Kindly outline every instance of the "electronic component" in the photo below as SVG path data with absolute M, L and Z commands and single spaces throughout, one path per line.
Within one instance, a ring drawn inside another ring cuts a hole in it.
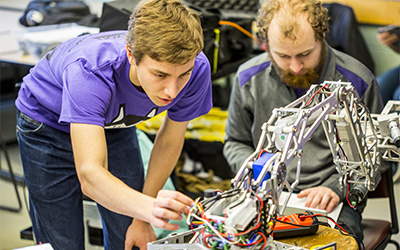
M 277 222 L 274 229 L 273 234 L 274 239 L 278 239 L 282 238 L 302 236 L 311 235 L 317 232 L 320 223 L 316 217 L 307 217 L 307 215 L 312 215 L 312 213 L 306 211 L 305 213 L 297 213 L 289 215 L 277 217 Z
M 274 109 L 270 118 L 262 127 L 262 132 L 255 151 L 244 162 L 236 175 L 232 180 L 232 188 L 226 192 L 207 190 L 205 197 L 190 208 L 187 221 L 192 230 L 187 232 L 194 236 L 180 244 L 171 244 L 170 238 L 148 244 L 148 249 L 221 249 L 226 250 L 245 249 L 264 249 L 277 248 L 274 237 L 314 233 L 318 228 L 318 221 L 306 215 L 294 214 L 284 217 L 279 217 L 284 212 L 291 194 L 299 182 L 303 146 L 311 137 L 318 126 L 322 124 L 331 150 L 335 165 L 340 177 L 338 180 L 347 193 L 350 206 L 355 208 L 364 198 L 367 192 L 375 189 L 380 180 L 380 168 L 381 160 L 400 162 L 400 150 L 399 146 L 400 132 L 399 126 L 400 120 L 400 102 L 389 101 L 380 115 L 371 115 L 366 107 L 361 101 L 351 83 L 341 82 L 325 82 L 320 85 L 312 85 L 306 94 L 284 107 Z M 286 179 L 286 168 L 294 158 L 297 158 L 296 180 L 291 184 Z M 285 186 L 290 193 L 281 206 L 279 198 Z M 275 219 L 289 220 L 293 225 L 287 225 Z M 299 224 L 307 227 L 298 229 Z M 293 246 L 288 249 L 300 249 Z

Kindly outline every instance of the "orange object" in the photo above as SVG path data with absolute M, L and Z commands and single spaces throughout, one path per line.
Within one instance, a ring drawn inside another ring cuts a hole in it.
M 316 217 L 307 217 L 303 215 L 311 215 L 311 212 L 306 212 L 304 213 L 297 213 L 289 215 L 283 216 L 278 217 L 274 229 L 273 233 L 275 239 L 282 238 L 307 235 L 314 234 L 318 230 L 319 222 Z

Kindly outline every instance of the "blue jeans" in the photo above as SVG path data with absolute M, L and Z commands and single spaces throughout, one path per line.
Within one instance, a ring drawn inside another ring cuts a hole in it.
M 377 81 L 379 85 L 382 97 L 384 104 L 386 104 L 388 100 L 400 100 L 400 66 L 399 66 L 385 72 L 377 77 Z
M 363 211 L 365 207 L 366 203 L 366 201 L 362 202 L 364 203 L 359 204 L 359 208 L 355 210 L 348 205 L 348 204 L 344 202 L 343 206 L 338 218 L 337 223 L 343 228 L 350 234 L 354 235 L 356 237 L 354 237 L 358 244 L 360 249 L 362 249 L 361 247 L 361 243 L 363 240 L 363 231 L 361 223 L 362 218 L 360 210 Z M 336 227 L 334 228 L 338 229 L 340 228 Z
M 17 135 L 26 183 L 29 191 L 30 212 L 35 238 L 38 243 L 50 243 L 54 249 L 84 249 L 84 231 L 82 194 L 74 163 L 70 134 L 62 132 L 37 121 L 18 111 L 17 116 Z M 136 190 L 141 191 L 144 183 L 144 171 L 135 127 L 130 128 L 106 130 L 106 137 L 108 152 L 108 170 L 115 176 Z M 104 245 L 105 249 L 124 249 L 125 235 L 127 228 L 132 223 L 132 218 L 111 212 L 98 204 L 103 224 Z

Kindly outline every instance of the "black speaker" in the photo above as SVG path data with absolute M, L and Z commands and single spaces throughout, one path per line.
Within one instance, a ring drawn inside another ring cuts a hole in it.
M 103 4 L 102 15 L 100 18 L 100 23 L 99 27 L 101 33 L 103 31 L 120 30 L 128 30 L 128 22 L 131 15 L 135 7 L 139 2 L 139 0 L 116 0 L 118 1 L 106 2 Z

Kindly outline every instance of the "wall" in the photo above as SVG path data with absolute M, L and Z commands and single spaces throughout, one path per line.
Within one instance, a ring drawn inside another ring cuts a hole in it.
M 360 24 L 360 28 L 361 32 L 364 37 L 365 41 L 372 56 L 375 64 L 375 69 L 376 75 L 378 75 L 385 71 L 394 67 L 400 64 L 400 55 L 395 52 L 387 47 L 379 43 L 376 37 L 378 26 L 374 25 Z

